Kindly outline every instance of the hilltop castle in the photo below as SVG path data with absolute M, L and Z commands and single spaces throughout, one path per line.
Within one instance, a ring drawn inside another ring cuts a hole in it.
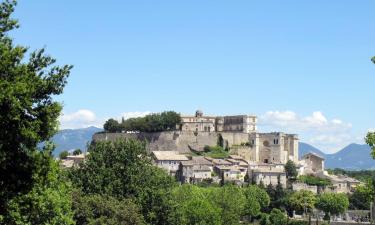
M 223 138 L 235 153 L 249 161 L 265 163 L 280 163 L 284 164 L 289 160 L 296 162 L 298 162 L 298 136 L 294 134 L 287 134 L 279 132 L 267 133 L 257 133 L 257 117 L 252 115 L 217 116 L 204 116 L 202 111 L 197 110 L 194 116 L 182 116 L 181 119 L 182 120 L 180 130 L 184 132 L 208 133 L 213 132 L 220 133 Z

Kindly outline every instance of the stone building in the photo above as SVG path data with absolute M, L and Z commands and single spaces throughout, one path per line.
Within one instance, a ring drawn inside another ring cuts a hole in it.
M 181 116 L 181 125 L 180 127 L 181 131 L 204 132 L 236 132 L 249 133 L 256 132 L 256 127 L 257 117 L 249 115 L 224 116 L 204 116 L 202 111 L 197 110 L 194 116 Z
M 190 160 L 184 155 L 182 155 L 175 151 L 153 151 L 152 153 L 152 157 L 155 164 L 159 167 L 166 170 L 170 175 L 175 175 L 176 172 L 179 168 L 180 161 L 181 162 Z
M 271 133 L 251 133 L 248 138 L 248 142 L 244 144 L 239 146 L 235 145 L 231 147 L 231 153 L 239 155 L 247 160 L 252 162 L 271 163 L 275 164 L 279 163 L 284 164 L 289 160 L 293 160 L 296 164 L 298 161 L 298 147 L 299 140 L 297 135 L 293 134 L 287 134 L 280 132 L 275 132 Z
M 281 184 L 283 188 L 286 188 L 286 174 L 284 170 L 285 169 L 281 169 L 271 166 L 267 166 L 269 167 L 260 167 L 256 169 L 249 169 L 248 173 L 253 182 L 259 185 L 261 182 L 266 186 L 270 184 L 275 187 L 279 183 Z
M 301 171 L 301 175 L 306 174 L 313 174 L 318 173 L 324 171 L 324 158 L 316 153 L 311 152 L 306 154 L 305 154 L 300 161 L 300 165 L 301 164 L 304 166 L 302 168 L 305 170 Z

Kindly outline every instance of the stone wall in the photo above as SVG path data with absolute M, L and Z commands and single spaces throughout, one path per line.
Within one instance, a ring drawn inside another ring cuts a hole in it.
M 190 148 L 191 149 L 202 151 L 205 145 L 212 146 L 217 145 L 218 135 L 220 133 L 214 132 L 200 132 L 196 135 L 190 131 L 168 131 L 164 132 L 144 133 L 100 133 L 94 134 L 93 141 L 97 141 L 104 140 L 113 141 L 117 139 L 124 139 L 133 138 L 145 141 L 148 143 L 148 147 L 149 151 L 177 151 L 183 153 L 190 152 Z M 249 138 L 248 134 L 236 132 L 220 132 L 223 138 L 228 144 L 230 146 L 248 142 Z
M 175 131 L 169 131 L 167 132 L 141 133 L 98 133 L 93 136 L 93 141 L 102 141 L 104 140 L 113 141 L 117 139 L 127 139 L 132 138 L 141 140 L 146 141 L 149 151 L 178 151 L 182 153 L 190 152 L 190 147 L 198 150 L 202 149 L 206 145 L 213 146 L 217 144 L 217 134 L 213 132 L 200 132 L 196 137 L 193 132 Z

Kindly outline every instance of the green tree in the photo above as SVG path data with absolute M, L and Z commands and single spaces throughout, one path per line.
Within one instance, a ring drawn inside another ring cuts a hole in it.
M 286 164 L 285 163 L 285 167 L 286 175 L 287 179 L 294 179 L 296 178 L 298 174 L 295 163 L 291 160 L 288 160 Z
M 19 195 L 8 202 L 7 210 L 8 210 L 0 224 L 14 225 L 19 224 L 74 224 L 73 218 L 71 193 L 72 191 L 71 186 L 66 182 L 66 178 L 60 170 L 58 163 L 52 159 L 49 152 L 46 151 L 42 154 L 38 154 L 37 157 L 44 158 L 43 162 L 48 162 L 48 166 L 40 169 L 33 175 L 35 180 L 38 180 L 31 190 L 31 191 L 26 194 Z
M 82 154 L 82 150 L 80 149 L 76 149 L 73 151 L 73 155 L 78 155 Z
M 307 212 L 311 212 L 316 202 L 316 196 L 311 191 L 305 190 L 301 190 L 293 193 L 289 196 L 288 202 L 291 208 L 297 212 L 295 213 L 301 214 L 306 211 Z
M 211 201 L 217 206 L 221 209 L 221 219 L 223 224 L 230 225 L 239 224 L 240 219 L 244 212 L 245 203 L 246 199 L 241 189 L 236 185 L 227 184 L 219 188 L 211 188 L 211 191 L 209 193 Z
M 85 162 L 81 167 L 72 169 L 70 175 L 72 182 L 86 194 L 103 194 L 118 198 L 134 198 L 136 203 L 140 205 L 143 216 L 148 223 L 159 224 L 163 224 L 163 221 L 167 221 L 169 211 L 167 201 L 169 196 L 168 193 L 175 184 L 172 177 L 168 176 L 165 171 L 154 166 L 146 149 L 145 143 L 131 139 L 129 140 L 119 140 L 112 142 L 105 141 L 103 142 L 97 142 L 89 147 L 90 154 Z
M 373 56 L 371 60 L 375 65 L 375 56 L 374 57 Z
M 326 216 L 324 217 L 328 218 L 332 215 L 337 215 L 341 213 L 343 213 L 348 209 L 349 203 L 348 197 L 345 194 L 341 193 L 322 193 L 318 198 L 315 207 L 325 212 Z
M 81 191 L 77 191 L 73 193 L 74 199 L 73 203 L 74 215 L 74 219 L 77 225 L 92 225 L 96 224 L 99 225 L 103 224 L 110 225 L 126 225 L 128 224 L 141 225 L 145 224 L 143 217 L 140 212 L 138 207 L 133 201 L 128 199 L 120 200 L 109 196 L 103 195 L 82 195 Z
M 120 132 L 122 127 L 120 125 L 118 121 L 114 119 L 110 118 L 112 119 L 107 120 L 104 124 L 103 127 L 105 131 L 110 132 Z
M 268 195 L 264 189 L 262 189 L 255 185 L 252 185 L 247 187 L 243 188 L 243 191 L 246 199 L 244 209 L 244 215 L 248 216 L 250 221 L 250 219 L 259 215 L 261 211 L 261 209 L 267 208 L 270 202 L 270 199 Z
M 204 188 L 193 185 L 184 184 L 184 185 L 176 187 L 172 190 L 171 194 L 170 205 L 172 205 L 173 210 L 169 218 L 169 224 L 179 224 L 183 225 L 192 224 L 221 224 L 220 208 L 209 198 L 207 193 L 216 190 L 211 188 Z
M 65 151 L 60 152 L 59 157 L 61 159 L 66 159 L 69 154 L 69 152 L 65 150 Z
M 38 169 L 38 165 L 43 167 L 44 163 L 38 162 L 38 154 L 33 154 L 37 151 L 37 144 L 41 142 L 46 141 L 56 132 L 58 123 L 57 119 L 60 114 L 61 109 L 61 105 L 53 100 L 52 96 L 61 94 L 66 83 L 66 80 L 72 67 L 67 65 L 61 67 L 54 65 L 56 60 L 45 54 L 44 49 L 38 50 L 31 53 L 29 57 L 24 57 L 28 49 L 22 46 L 13 44 L 12 38 L 8 36 L 9 32 L 18 27 L 17 21 L 11 17 L 17 2 L 6 0 L 0 4 L 0 124 L 0 214 L 4 214 L 6 210 L 5 208 L 8 202 L 17 195 L 28 193 L 37 181 L 34 175 Z
M 359 210 L 370 210 L 370 205 L 373 199 L 374 193 L 373 185 L 371 181 L 371 179 L 364 184 L 357 187 L 356 188 L 354 192 L 349 196 L 349 203 L 350 203 L 349 207 L 350 209 Z
M 284 213 L 279 209 L 274 208 L 270 213 L 269 218 L 270 225 L 286 225 L 287 223 L 287 217 L 285 213 Z
M 218 225 L 222 224 L 220 214 L 221 212 L 219 208 L 213 206 L 208 200 L 203 198 L 204 199 L 193 199 L 187 202 L 185 206 L 187 222 L 186 224 L 191 225 Z
M 372 150 L 371 153 L 372 156 L 375 160 L 375 132 L 368 132 L 365 139 L 366 143 L 370 146 Z

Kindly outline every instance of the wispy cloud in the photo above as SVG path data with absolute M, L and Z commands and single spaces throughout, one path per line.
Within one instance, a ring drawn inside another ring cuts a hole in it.
M 351 143 L 357 141 L 357 138 L 352 135 L 352 124 L 348 122 L 345 122 L 338 118 L 328 119 L 322 112 L 318 111 L 314 112 L 310 115 L 304 116 L 300 116 L 295 112 L 286 110 L 288 111 L 269 111 L 259 117 L 259 129 L 265 131 L 281 131 L 299 134 L 301 140 L 311 144 L 321 149 L 326 152 L 331 153 L 341 149 L 342 148 Z
M 70 129 L 85 128 L 91 126 L 95 126 L 101 128 L 103 127 L 103 125 L 108 118 L 101 118 L 97 117 L 95 113 L 93 111 L 86 109 L 81 109 L 77 111 L 69 113 L 63 113 L 60 117 L 59 119 L 60 123 L 60 129 Z M 120 121 L 121 121 L 122 118 L 126 119 L 138 117 L 142 117 L 151 113 L 152 112 L 146 111 L 144 112 L 124 112 L 117 116 L 113 117 L 114 118 Z

